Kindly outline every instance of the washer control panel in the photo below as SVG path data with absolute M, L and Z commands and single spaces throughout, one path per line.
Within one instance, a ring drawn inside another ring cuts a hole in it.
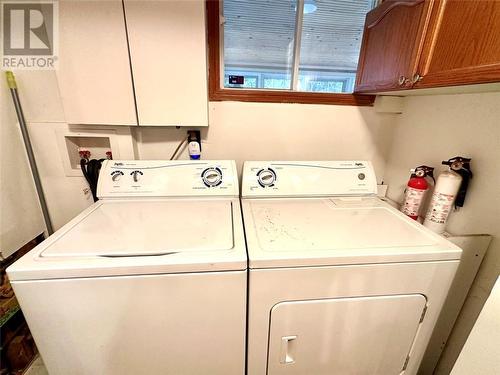
M 141 160 L 125 161 L 108 160 L 103 163 L 100 173 L 97 193 L 100 198 L 140 196 L 164 197 L 217 195 L 222 196 L 238 196 L 239 194 L 236 166 L 234 161 L 145 161 Z
M 367 161 L 264 161 L 260 162 L 252 161 L 244 163 L 242 185 L 242 197 L 254 197 L 321 196 L 350 195 L 375 195 L 377 191 L 377 183 L 372 164 Z

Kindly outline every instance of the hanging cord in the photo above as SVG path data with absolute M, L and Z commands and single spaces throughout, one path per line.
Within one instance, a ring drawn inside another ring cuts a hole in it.
M 80 161 L 81 170 L 89 185 L 93 198 L 94 202 L 98 201 L 97 192 L 97 187 L 99 174 L 100 168 L 101 170 L 102 162 L 106 159 L 101 159 L 97 160 L 95 159 L 87 160 L 82 158 Z
M 176 156 L 178 152 L 182 146 L 187 140 L 188 138 L 186 137 L 181 140 L 181 141 L 178 145 L 174 152 L 170 158 L 170 160 L 174 160 L 174 159 Z

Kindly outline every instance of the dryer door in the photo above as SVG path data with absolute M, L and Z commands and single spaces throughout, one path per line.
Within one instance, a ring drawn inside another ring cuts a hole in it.
M 419 294 L 408 295 L 342 298 L 319 300 L 284 302 L 275 305 L 271 311 L 270 334 L 268 360 L 268 375 L 291 374 L 302 375 L 306 374 L 323 375 L 399 375 L 404 368 L 406 360 L 417 332 L 426 303 L 426 298 Z

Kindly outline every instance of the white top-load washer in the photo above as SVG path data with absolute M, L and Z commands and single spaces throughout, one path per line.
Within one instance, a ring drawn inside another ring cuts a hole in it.
M 240 207 L 237 172 L 234 161 L 105 161 L 101 169 L 98 188 L 99 200 L 10 267 L 7 271 L 23 312 L 50 375 L 203 374 L 243 374 L 245 370 L 245 343 L 247 260 Z
M 416 374 L 426 346 L 461 257 L 461 249 L 410 219 L 376 196 L 376 179 L 371 163 L 364 161 L 312 162 L 264 161 L 244 163 L 242 188 L 242 205 L 249 260 L 248 371 L 248 375 L 385 375 Z

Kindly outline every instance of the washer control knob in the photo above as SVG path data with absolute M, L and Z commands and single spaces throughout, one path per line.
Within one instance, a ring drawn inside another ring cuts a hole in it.
M 135 170 L 130 173 L 130 174 L 132 177 L 134 182 L 138 182 L 140 178 L 143 174 L 143 172 L 139 170 Z
M 258 181 L 259 184 L 263 187 L 269 187 L 273 186 L 276 180 L 276 173 L 270 168 L 266 169 L 264 169 L 259 171 L 257 175 Z
M 111 173 L 112 179 L 112 181 L 115 182 L 119 181 L 122 175 L 123 177 L 124 173 L 121 171 L 114 171 Z
M 214 187 L 220 185 L 222 182 L 222 177 L 223 175 L 221 170 L 217 167 L 212 167 L 204 170 L 201 175 L 203 183 L 208 187 Z

